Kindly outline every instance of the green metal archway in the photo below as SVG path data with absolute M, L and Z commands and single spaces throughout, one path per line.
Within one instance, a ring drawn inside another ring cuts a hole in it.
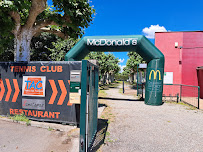
M 75 61 L 82 60 L 88 53 L 92 51 L 97 52 L 123 52 L 134 51 L 141 55 L 143 59 L 147 62 L 148 67 L 147 68 L 146 84 L 145 95 L 145 104 L 150 105 L 162 105 L 163 82 L 164 66 L 164 56 L 146 37 L 141 35 L 132 35 L 128 36 L 91 36 L 82 38 L 66 55 L 65 58 L 66 61 Z

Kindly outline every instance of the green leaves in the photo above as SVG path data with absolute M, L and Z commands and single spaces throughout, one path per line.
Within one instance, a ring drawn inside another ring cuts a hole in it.
M 70 38 L 72 38 L 76 39 L 84 34 L 84 29 L 88 27 L 93 19 L 93 15 L 95 14 L 95 11 L 93 7 L 89 4 L 88 0 L 52 0 L 53 4 L 53 6 L 49 6 L 47 5 L 46 9 L 39 14 L 36 19 L 34 25 L 29 26 L 29 27 L 33 27 L 39 23 L 41 23 L 46 20 L 50 21 L 54 21 L 54 26 L 52 25 L 48 25 L 48 27 L 50 27 L 55 30 L 60 31 L 66 35 Z M 15 28 L 15 24 L 14 20 L 9 14 L 12 12 L 17 12 L 20 16 L 20 23 L 21 27 L 24 27 L 27 23 L 28 18 L 32 4 L 33 0 L 0 0 L 0 52 L 4 51 L 7 47 L 7 43 L 8 45 L 14 38 L 14 34 L 13 36 L 12 32 Z M 35 19 L 36 15 L 34 18 Z M 33 29 L 28 29 L 31 30 Z
M 112 54 L 108 53 L 110 54 L 106 54 L 103 52 L 93 52 L 89 53 L 87 57 L 84 59 L 94 59 L 98 61 L 99 63 L 99 67 L 101 75 L 108 73 L 110 73 L 114 74 L 119 72 L 120 71 L 119 64 L 118 66 L 119 61 L 118 58 L 117 58 Z
M 55 47 L 52 49 L 48 49 L 52 52 L 51 53 L 49 56 L 52 61 L 64 61 L 64 58 L 66 54 L 78 41 L 79 40 L 74 39 L 70 39 L 66 40 L 58 39 L 57 42 L 52 42 L 52 45 Z
M 129 52 L 128 55 L 129 59 L 128 59 L 126 64 L 126 68 L 124 68 L 124 72 L 125 71 L 130 74 L 134 74 L 137 69 L 137 65 L 141 64 L 139 63 L 144 63 L 145 62 L 141 56 L 135 52 Z
M 60 17 L 55 18 L 53 14 L 52 15 L 52 19 L 56 22 L 61 25 L 67 25 L 67 27 L 63 27 L 63 29 L 62 31 L 66 33 L 68 35 L 73 36 L 72 33 L 75 32 L 76 37 L 79 36 L 81 37 L 84 32 L 84 28 L 86 28 L 91 24 L 89 23 L 93 20 L 92 15 L 94 15 L 95 11 L 86 0 L 62 0 L 64 1 L 58 0 L 53 0 L 53 4 L 55 11 L 56 14 L 64 14 Z M 71 22 L 69 21 L 70 19 L 71 21 Z M 69 18 L 66 18 L 67 17 Z

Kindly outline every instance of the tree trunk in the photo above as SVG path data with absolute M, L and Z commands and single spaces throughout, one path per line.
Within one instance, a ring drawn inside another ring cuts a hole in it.
M 110 77 L 111 84 L 112 83 L 114 82 L 114 74 L 111 74 Z
M 102 79 L 103 83 L 102 81 L 103 85 L 106 84 L 106 74 L 103 74 L 103 81 Z
M 133 84 L 133 75 L 131 74 L 129 75 L 130 81 L 130 83 Z
M 30 48 L 31 40 L 33 36 L 31 32 L 29 31 L 31 30 L 23 30 L 25 31 L 21 31 L 21 33 L 17 36 L 15 36 L 14 47 L 14 61 L 30 61 Z
M 137 83 L 137 72 L 135 72 L 134 75 L 134 82 Z

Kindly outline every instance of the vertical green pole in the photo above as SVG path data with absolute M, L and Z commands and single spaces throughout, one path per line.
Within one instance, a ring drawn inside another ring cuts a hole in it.
M 87 62 L 88 61 L 84 60 L 82 62 L 82 70 L 81 87 L 81 97 L 80 114 L 80 134 L 79 151 L 81 152 L 85 152 L 87 147 L 86 146 L 87 139 L 86 138 L 86 105 L 87 99 L 86 101 L 87 97 Z
M 182 91 L 182 85 L 180 83 L 180 101 L 181 103 Z
M 125 92 L 124 87 L 124 79 L 123 82 L 123 94 Z
M 177 93 L 177 104 L 179 100 L 179 93 Z
M 95 100 L 96 103 L 95 112 L 96 110 L 95 115 L 96 115 L 95 118 L 97 120 L 94 120 L 96 129 L 97 132 L 98 115 L 98 94 L 99 80 L 99 70 L 96 66 L 95 69 L 96 67 L 95 74 L 95 98 L 96 102 Z
M 200 109 L 200 87 L 198 85 L 198 109 Z
M 138 88 L 139 90 L 138 81 L 138 75 L 139 73 L 138 68 L 138 64 L 137 66 L 137 97 L 138 95 Z

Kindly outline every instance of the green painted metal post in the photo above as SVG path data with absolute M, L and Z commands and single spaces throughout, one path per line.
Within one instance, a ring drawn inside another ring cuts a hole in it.
M 123 82 L 123 95 L 125 91 L 124 86 L 124 79 Z
M 196 108 L 200 109 L 200 87 L 198 85 L 198 107 Z
M 81 88 L 81 102 L 80 109 L 81 107 L 80 114 L 80 140 L 79 151 L 82 152 L 89 152 L 92 147 L 92 145 L 94 141 L 95 136 L 97 132 L 97 119 L 98 113 L 97 115 L 98 105 L 98 79 L 99 81 L 98 74 L 98 67 L 94 65 L 86 60 L 83 60 L 82 63 L 82 69 Z
M 87 141 L 86 134 L 86 128 L 87 130 L 86 121 L 86 110 L 87 106 L 86 108 L 87 96 L 87 62 L 88 61 L 84 60 L 82 62 L 82 74 L 81 83 L 82 81 L 81 86 L 81 97 L 80 114 L 80 138 L 79 151 L 82 152 L 86 152 L 87 147 L 88 148 L 86 144 L 86 139 Z
M 139 90 L 138 77 L 139 73 L 138 68 L 138 64 L 137 67 L 137 97 L 139 93 L 138 89 Z

